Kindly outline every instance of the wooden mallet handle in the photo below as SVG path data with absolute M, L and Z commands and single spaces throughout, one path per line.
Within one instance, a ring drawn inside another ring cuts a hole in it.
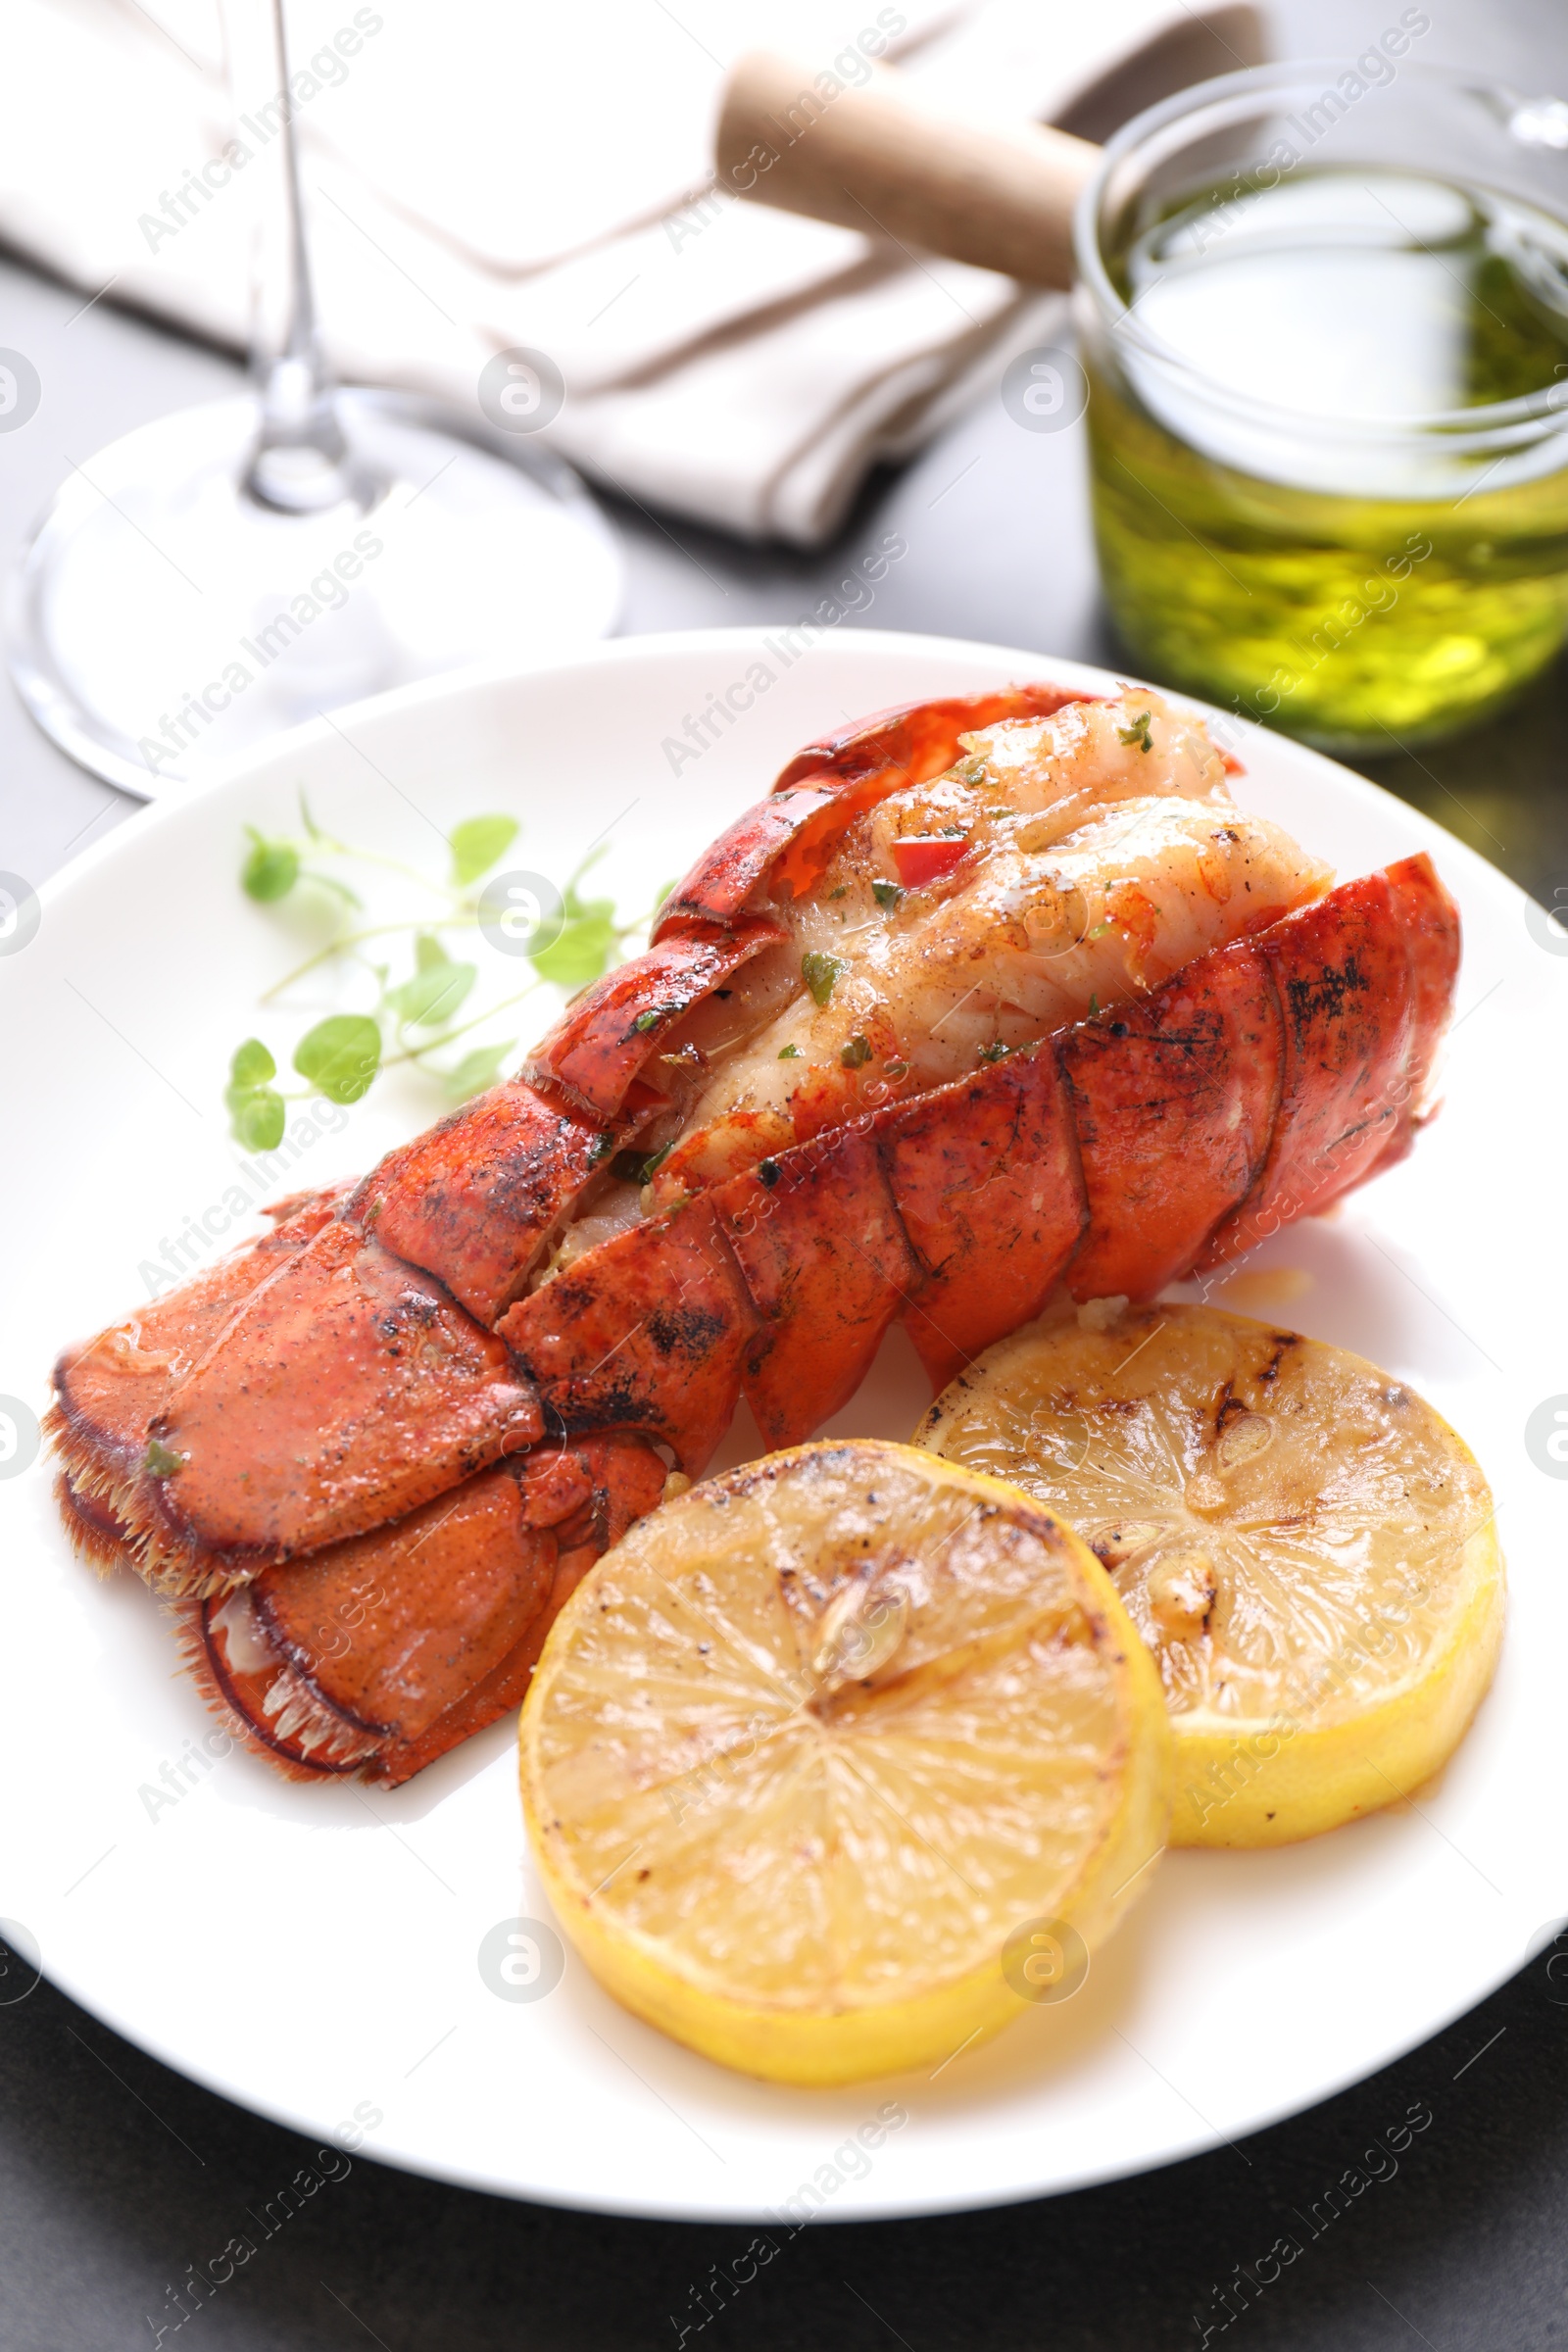
M 755 52 L 737 62 L 726 87 L 715 142 L 718 185 L 757 202 L 891 238 L 900 245 L 998 270 L 1029 284 L 1062 290 L 1072 284 L 1071 219 L 1077 194 L 1100 161 L 1099 147 L 1059 130 L 1028 124 L 986 124 L 942 115 L 916 102 L 897 74 L 879 66 L 866 85 L 824 98 L 810 70 L 772 53 Z

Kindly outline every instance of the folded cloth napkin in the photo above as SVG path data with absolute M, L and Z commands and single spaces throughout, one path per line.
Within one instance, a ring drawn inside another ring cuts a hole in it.
M 872 463 L 915 448 L 989 370 L 1049 331 L 1054 303 L 991 272 L 908 255 L 882 239 L 751 206 L 712 186 L 711 130 L 728 60 L 750 47 L 777 46 L 816 65 L 823 94 L 865 80 L 875 55 L 894 61 L 945 107 L 1061 123 L 1098 137 L 1154 97 L 1258 55 L 1254 10 L 1228 0 L 1202 14 L 1179 0 L 993 0 L 956 12 L 950 0 L 600 0 L 593 12 L 498 0 L 288 0 L 291 102 L 318 293 L 329 359 L 345 379 L 425 389 L 474 414 L 481 368 L 502 350 L 545 354 L 565 396 L 539 439 L 625 495 L 747 536 L 815 544 L 834 530 Z M 257 205 L 281 153 L 279 93 L 252 83 L 230 99 L 217 0 L 0 0 L 0 237 L 91 294 L 136 306 L 231 347 L 247 343 Z M 231 37 L 248 38 L 270 0 L 226 0 Z

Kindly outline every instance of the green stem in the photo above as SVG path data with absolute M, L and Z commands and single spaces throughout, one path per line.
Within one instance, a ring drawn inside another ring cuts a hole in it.
M 329 894 L 340 904 L 359 909 L 364 904 L 359 895 L 337 876 L 330 874 L 302 858 L 298 868 L 299 883 L 320 889 Z
M 354 860 L 374 864 L 414 881 L 422 889 L 451 899 L 462 895 L 450 886 L 435 882 L 399 860 L 378 853 L 354 847 L 318 830 L 308 835 L 307 857 L 312 848 Z
M 414 920 L 378 925 L 340 935 L 262 994 L 260 1003 L 270 1002 L 296 981 L 331 957 L 355 948 L 368 939 L 431 928 L 431 924 Z M 476 927 L 478 917 L 474 916 L 455 916 L 437 924 L 435 928 Z
M 542 984 L 536 980 L 512 998 L 501 1002 L 441 1034 L 424 1045 L 385 1058 L 380 1065 L 383 1069 L 410 1061 L 417 1061 L 425 1054 L 440 1049 L 470 1030 L 487 1022 L 532 994 Z

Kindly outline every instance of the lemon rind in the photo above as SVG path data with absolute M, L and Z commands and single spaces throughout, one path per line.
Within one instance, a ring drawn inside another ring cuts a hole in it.
M 1320 1729 L 1284 1729 L 1290 1718 L 1234 1719 L 1191 1712 L 1172 1716 L 1176 1777 L 1171 1841 L 1174 1846 L 1250 1847 L 1287 1844 L 1320 1835 L 1405 1799 L 1444 1769 L 1463 1740 L 1494 1677 L 1504 1626 L 1505 1569 L 1494 1530 L 1489 1525 L 1472 1536 L 1465 1547 L 1470 1573 L 1468 1595 L 1444 1644 L 1420 1673 L 1407 1678 L 1370 1709 Z
M 1205 1711 L 1171 1709 L 1176 1778 L 1170 1843 L 1179 1847 L 1255 1848 L 1301 1841 L 1404 1800 L 1443 1770 L 1463 1740 L 1494 1679 L 1504 1631 L 1506 1576 L 1494 1523 L 1489 1519 L 1463 1545 L 1462 1604 L 1441 1648 L 1410 1676 L 1356 1715 L 1316 1728 L 1298 1726 L 1287 1715 L 1236 1718 Z M 1011 1335 L 963 1371 L 922 1415 L 913 1443 L 937 1449 L 964 1396 L 1005 1386 L 1009 1364 L 1026 1359 L 1053 1327 L 1038 1323 Z M 1447 1421 L 1423 1399 L 1453 1450 L 1481 1473 L 1472 1450 Z M 1351 1349 L 1335 1350 L 1374 1372 L 1377 1367 Z
M 519 1762 L 525 1820 L 545 1889 L 564 1932 L 593 1976 L 623 2007 L 698 2053 L 754 2078 L 802 2086 L 831 2086 L 938 2066 L 991 2038 L 1033 2005 L 1007 1983 L 1000 1951 L 980 1966 L 911 1998 L 861 2003 L 812 2011 L 735 2000 L 670 1966 L 661 1944 L 625 1927 L 563 1859 L 563 1841 L 539 1816 L 536 1727 L 542 1722 L 556 1669 L 568 1652 L 575 1623 L 594 1608 L 595 1568 L 568 1601 L 546 1642 L 520 1722 Z M 1158 1674 L 1106 1572 L 1079 1537 L 1054 1514 L 1008 1483 L 921 1450 L 921 1469 L 989 1493 L 1017 1513 L 1065 1537 L 1101 1644 L 1113 1646 L 1124 1730 L 1119 1749 L 1105 1764 L 1121 1775 L 1121 1797 L 1068 1891 L 1053 1893 L 1052 1916 L 1079 1933 L 1093 1960 L 1153 1875 L 1149 1866 L 1169 1841 L 1173 1785 L 1173 1742 Z

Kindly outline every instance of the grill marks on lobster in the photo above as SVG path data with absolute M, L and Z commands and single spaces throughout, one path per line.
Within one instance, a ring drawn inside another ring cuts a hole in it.
M 662 1497 L 664 1464 L 637 1440 L 608 1433 L 484 1472 L 373 1536 L 336 1544 L 220 1594 L 182 1604 L 184 1657 L 204 1694 L 249 1741 L 293 1778 L 370 1770 L 381 1782 L 400 1783 L 519 1703 L 553 1619 L 595 1560 Z
M 892 1322 L 902 1317 L 935 1386 L 1055 1298 L 1147 1297 L 1331 1200 L 1408 1149 L 1453 995 L 1457 916 L 1424 857 L 1319 896 L 1327 876 L 1277 829 L 1237 810 L 1207 737 L 1144 692 L 1136 709 L 1032 687 L 882 714 L 802 755 L 666 901 L 652 947 L 571 1004 L 528 1069 L 390 1155 L 351 1193 L 287 1203 L 274 1232 L 61 1360 L 52 1425 L 74 1538 L 101 1565 L 120 1557 L 185 1601 L 185 1646 L 208 1696 L 286 1771 L 404 1778 L 515 1703 L 564 1593 L 611 1540 L 663 1492 L 666 1450 L 689 1477 L 706 1467 L 744 1393 L 769 1444 L 797 1443 L 852 1396 Z

